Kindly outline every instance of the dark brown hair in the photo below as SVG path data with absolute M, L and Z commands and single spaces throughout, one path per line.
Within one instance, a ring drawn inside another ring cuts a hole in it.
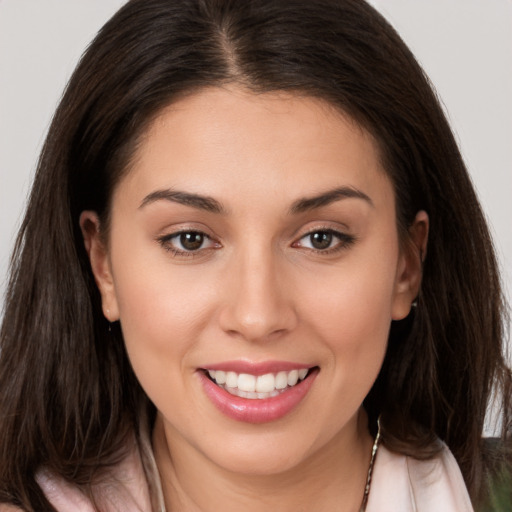
M 503 437 L 511 430 L 511 376 L 503 360 L 505 310 L 493 247 L 486 223 L 450 128 L 427 78 L 399 36 L 375 10 L 360 0 L 131 0 L 103 27 L 80 61 L 57 110 L 44 145 L 26 213 L 14 251 L 1 333 L 0 386 L 0 500 L 31 510 L 53 510 L 35 481 L 35 472 L 43 466 L 85 489 L 100 469 L 116 461 L 127 433 L 137 430 L 136 406 L 144 397 L 128 362 L 118 324 L 109 332 L 77 222 L 82 210 L 96 210 L 104 224 L 108 224 L 109 202 L 114 187 L 128 167 L 141 135 L 156 113 L 178 97 L 204 87 L 236 82 L 257 93 L 281 90 L 322 98 L 351 116 L 374 136 L 380 147 L 383 164 L 395 187 L 398 229 L 403 239 L 417 211 L 423 209 L 430 215 L 430 237 L 417 309 L 406 320 L 392 324 L 387 355 L 381 372 L 365 403 L 372 423 L 382 413 L 383 439 L 389 449 L 417 457 L 434 456 L 438 438 L 446 442 L 456 457 L 473 498 L 479 494 L 482 468 L 482 434 L 487 405 L 494 390 L 501 402 Z

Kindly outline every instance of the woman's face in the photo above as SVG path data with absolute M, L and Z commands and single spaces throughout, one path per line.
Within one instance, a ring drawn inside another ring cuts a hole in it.
M 139 381 L 158 410 L 170 450 L 187 450 L 224 468 L 245 473 L 270 473 L 289 469 L 343 440 L 347 442 L 357 437 L 357 419 L 361 404 L 376 378 L 385 354 L 390 321 L 407 315 L 419 285 L 418 257 L 400 251 L 392 185 L 381 167 L 375 142 L 362 128 L 320 100 L 281 93 L 256 95 L 237 88 L 211 88 L 182 99 L 164 110 L 152 124 L 137 151 L 132 167 L 114 191 L 108 250 L 101 245 L 95 214 L 85 211 L 81 221 L 94 272 L 102 294 L 104 313 L 110 321 L 120 320 L 128 354 Z M 412 229 L 426 233 L 426 222 L 419 220 Z

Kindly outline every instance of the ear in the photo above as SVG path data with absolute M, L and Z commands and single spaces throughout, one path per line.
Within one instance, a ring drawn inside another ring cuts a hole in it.
M 84 241 L 85 248 L 88 255 L 95 281 L 101 294 L 103 314 L 111 323 L 119 319 L 119 312 L 109 256 L 108 252 L 101 235 L 99 216 L 94 211 L 82 211 L 79 221 Z
M 392 320 L 400 320 L 404 318 L 409 314 L 412 304 L 418 295 L 420 289 L 422 277 L 422 268 L 426 253 L 427 247 L 429 227 L 429 221 L 428 214 L 422 210 L 417 213 L 413 222 L 408 231 L 408 238 L 403 245 L 400 255 L 395 284 L 395 293 L 392 308 Z

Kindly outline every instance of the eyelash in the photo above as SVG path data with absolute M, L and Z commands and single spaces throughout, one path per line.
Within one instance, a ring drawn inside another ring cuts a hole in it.
M 334 238 L 338 239 L 338 242 L 333 247 L 329 247 L 325 249 L 317 249 L 313 247 L 302 247 L 309 251 L 321 255 L 330 255 L 347 249 L 357 241 L 356 237 L 330 228 L 316 228 L 301 236 L 298 241 L 293 243 L 292 246 L 296 247 L 300 247 L 299 242 L 316 234 L 326 234 L 330 235 Z
M 203 232 L 198 230 L 183 230 L 160 237 L 157 240 L 161 246 L 175 257 L 183 257 L 192 258 L 204 253 L 204 251 L 210 251 L 220 247 L 219 242 L 214 242 L 210 236 Z M 347 249 L 356 242 L 356 237 L 330 228 L 317 228 L 302 235 L 297 241 L 292 244 L 292 247 L 299 248 L 301 247 L 311 252 L 321 255 L 330 255 L 341 251 Z M 176 248 L 172 245 L 172 241 L 178 239 L 183 235 L 198 235 L 203 237 L 202 246 L 205 241 L 209 241 L 213 246 L 204 248 L 200 247 L 196 250 L 184 250 Z M 324 249 L 317 249 L 313 247 L 305 247 L 299 242 L 314 235 L 317 234 L 327 234 L 339 240 L 333 247 L 328 247 Z
M 215 244 L 216 244 L 209 235 L 199 230 L 189 230 L 185 229 L 180 231 L 160 237 L 157 240 L 164 249 L 176 257 L 185 257 L 192 258 L 204 253 L 205 250 L 209 251 L 215 249 Z M 199 235 L 203 237 L 203 242 L 208 241 L 213 242 L 214 246 L 205 248 L 199 248 L 196 250 L 182 250 L 177 248 L 172 245 L 172 241 L 178 239 L 184 234 L 195 235 Z M 221 246 L 217 242 L 217 246 Z

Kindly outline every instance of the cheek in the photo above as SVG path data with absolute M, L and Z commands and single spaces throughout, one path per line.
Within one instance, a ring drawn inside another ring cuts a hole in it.
M 115 292 L 126 349 L 137 377 L 150 396 L 162 389 L 180 385 L 179 377 L 188 366 L 187 361 L 199 339 L 199 334 L 204 327 L 207 312 L 211 306 L 208 282 L 197 278 L 197 273 L 186 272 L 171 268 L 166 254 L 153 256 L 153 251 L 139 251 L 134 249 L 130 252 L 118 247 L 118 251 L 112 255 L 113 263 Z
M 387 300 L 383 302 L 366 295 L 351 294 L 339 296 L 334 300 L 324 303 L 324 307 L 317 311 L 318 315 L 322 314 L 322 319 L 317 325 L 317 331 L 321 333 L 321 337 L 331 354 L 330 362 L 340 384 L 344 386 L 348 385 L 364 397 L 371 386 L 379 371 L 386 352 L 390 323 Z
M 120 275 L 116 285 L 116 292 L 119 308 L 121 323 L 127 344 L 144 342 L 150 348 L 156 351 L 168 351 L 171 345 L 174 352 L 179 352 L 189 346 L 194 332 L 200 330 L 204 324 L 206 315 L 210 305 L 208 293 L 195 284 L 158 273 L 145 272 L 136 276 L 132 275 L 127 279 L 123 279 Z
M 182 411 L 187 411 L 190 405 L 189 400 L 193 394 L 191 386 L 195 379 L 190 379 L 194 369 L 193 363 L 207 314 L 209 302 L 196 284 L 195 289 L 187 280 L 173 279 L 163 273 L 163 268 L 156 272 L 154 267 L 148 268 L 143 273 L 126 275 L 118 274 L 116 291 L 118 299 L 121 325 L 127 353 L 136 376 L 142 387 L 151 400 L 166 417 L 173 417 L 177 422 L 189 420 L 180 416 Z M 194 300 L 190 300 L 193 293 Z
M 301 296 L 310 297 L 307 305 L 308 309 L 313 312 L 312 317 L 319 319 L 323 328 L 333 333 L 350 332 L 354 334 L 358 333 L 362 336 L 376 334 L 389 327 L 392 316 L 392 310 L 395 288 L 396 259 L 390 258 L 359 257 L 338 269 L 329 269 L 325 274 L 317 273 L 314 282 L 315 293 L 311 290 L 302 292 Z M 350 336 L 347 340 L 354 337 Z
M 385 354 L 389 332 L 394 297 L 397 250 L 362 252 L 335 271 L 317 274 L 315 281 L 316 292 L 302 290 L 299 295 L 311 298 L 303 305 L 311 330 L 317 332 L 331 355 L 331 365 L 338 370 L 338 378 L 343 379 L 345 383 L 350 380 L 354 386 L 361 385 L 363 390 L 370 386 L 377 375 Z

